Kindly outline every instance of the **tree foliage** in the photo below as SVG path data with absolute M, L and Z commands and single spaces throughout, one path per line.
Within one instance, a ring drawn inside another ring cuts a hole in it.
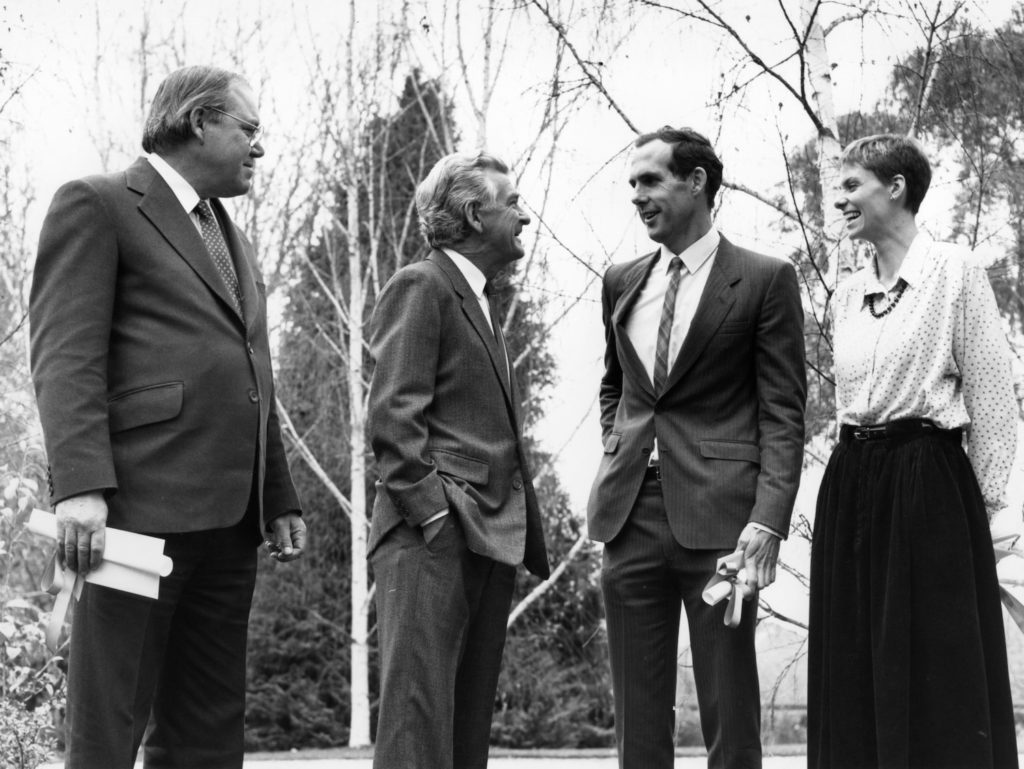
M 975 247 L 994 242 L 1008 254 L 990 273 L 1001 309 L 1019 332 L 1024 330 L 1024 163 L 1021 158 L 1021 143 L 1024 138 L 1024 6 L 1017 6 L 1004 24 L 993 31 L 981 30 L 967 21 L 961 22 L 940 59 L 934 65 L 931 89 L 921 115 L 921 126 L 959 165 L 956 195 L 950 218 L 951 237 Z M 905 113 L 909 95 L 918 89 L 928 51 L 920 47 L 910 55 L 908 66 L 895 69 L 892 80 L 895 99 Z

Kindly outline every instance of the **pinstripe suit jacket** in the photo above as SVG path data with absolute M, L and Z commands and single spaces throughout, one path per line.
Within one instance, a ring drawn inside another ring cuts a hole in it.
M 806 383 L 801 300 L 795 272 L 789 263 L 738 248 L 723 237 L 692 325 L 669 372 L 663 392 L 658 395 L 626 332 L 626 320 L 656 261 L 658 252 L 609 268 L 603 281 L 603 313 L 606 337 L 605 371 L 599 391 L 604 452 L 588 503 L 589 536 L 598 541 L 610 542 L 622 528 L 638 495 L 655 436 L 658 440 L 664 501 L 673 535 L 680 544 L 689 548 L 732 549 L 746 522 L 758 522 L 786 535 L 802 467 Z
M 397 524 L 418 526 L 445 507 L 459 517 L 470 550 L 512 566 L 522 562 L 533 573 L 546 578 L 549 572 L 539 509 L 523 450 L 517 388 L 479 303 L 462 273 L 446 254 L 435 250 L 423 261 L 402 268 L 391 279 L 378 297 L 371 323 L 370 349 L 375 362 L 369 397 L 369 434 L 379 473 L 368 545 L 369 554 Z

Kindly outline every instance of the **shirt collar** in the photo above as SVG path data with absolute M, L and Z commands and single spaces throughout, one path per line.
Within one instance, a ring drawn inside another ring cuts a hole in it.
M 715 228 L 711 228 L 706 234 L 693 243 L 678 255 L 690 274 L 694 274 L 713 256 L 720 244 L 720 235 Z M 659 260 L 667 272 L 671 259 L 676 255 L 663 244 L 660 250 Z
M 479 299 L 483 297 L 486 284 L 486 278 L 482 271 L 468 259 L 456 251 L 448 247 L 440 249 L 450 257 L 467 281 L 475 295 Z
M 147 156 L 150 163 L 156 171 L 165 181 L 186 212 L 190 215 L 201 199 L 189 183 L 164 159 L 155 153 Z
M 912 241 L 897 274 L 897 283 L 902 279 L 910 288 L 920 284 L 926 276 L 928 268 L 933 261 L 928 258 L 932 246 L 934 242 L 930 236 L 919 231 Z M 878 277 L 876 260 L 872 258 L 870 266 L 865 272 L 864 291 L 865 297 L 874 294 L 884 294 L 888 291 L 881 283 Z

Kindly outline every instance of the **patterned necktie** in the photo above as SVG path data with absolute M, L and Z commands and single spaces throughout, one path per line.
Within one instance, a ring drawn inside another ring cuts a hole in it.
M 199 217 L 202 237 L 211 257 L 227 288 L 234 301 L 235 310 L 242 316 L 242 306 L 239 281 L 220 227 L 207 200 L 201 200 L 196 206 L 194 210 Z
M 665 383 L 668 370 L 669 347 L 674 316 L 676 300 L 679 286 L 682 262 L 679 256 L 674 256 L 669 263 L 668 271 L 669 281 L 664 300 L 658 332 L 654 373 L 653 381 L 655 394 L 660 395 Z

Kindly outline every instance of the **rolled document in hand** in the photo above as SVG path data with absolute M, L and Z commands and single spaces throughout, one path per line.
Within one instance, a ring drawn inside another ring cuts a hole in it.
M 164 540 L 159 538 L 107 527 L 105 531 L 105 548 L 100 566 L 87 574 L 85 581 L 157 599 L 159 593 L 159 578 L 171 574 L 173 561 L 163 554 Z M 31 532 L 56 540 L 57 536 L 56 515 L 37 509 L 32 511 L 26 526 Z
M 160 577 L 169 575 L 173 568 L 173 561 L 163 554 L 164 540 L 108 527 L 105 531 L 105 547 L 101 564 L 83 578 L 69 570 L 62 570 L 55 557 L 49 566 L 44 581 L 43 589 L 55 596 L 55 603 L 46 632 L 46 641 L 52 652 L 57 650 L 59 637 L 72 596 L 78 598 L 84 581 L 154 599 L 159 596 Z M 57 541 L 57 523 L 55 514 L 35 509 L 30 516 L 25 528 L 37 534 Z
M 737 551 L 718 559 L 715 573 L 705 587 L 701 597 L 708 604 L 714 606 L 728 597 L 729 601 L 725 610 L 724 624 L 731 628 L 738 627 L 741 621 L 743 602 L 750 599 L 754 594 L 754 590 L 747 584 L 747 573 L 744 567 L 744 555 L 742 551 Z

